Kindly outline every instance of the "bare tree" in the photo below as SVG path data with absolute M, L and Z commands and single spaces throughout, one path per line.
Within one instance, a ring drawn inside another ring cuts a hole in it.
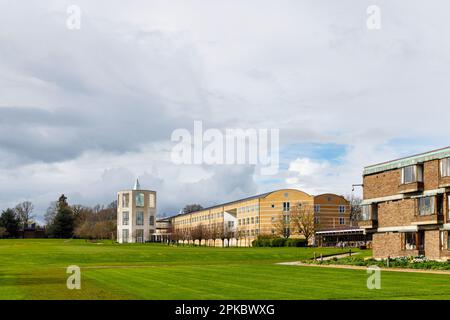
M 199 245 L 201 245 L 202 240 L 206 239 L 206 230 L 204 225 L 203 224 L 199 224 L 193 228 L 192 233 L 192 237 L 194 241 L 197 240 L 199 241 Z
M 361 197 L 352 194 L 348 196 L 345 198 L 349 201 L 350 207 L 350 217 L 351 225 L 356 225 L 361 213 L 361 205 L 362 201 Z
M 284 238 L 289 238 L 291 231 L 291 221 L 290 212 L 284 212 L 280 214 L 279 215 L 275 221 L 274 226 L 276 234 Z
M 31 221 L 33 218 L 32 211 L 33 213 L 34 208 L 33 204 L 29 201 L 25 201 L 16 205 L 15 209 L 20 221 L 21 227 L 23 231 Z
M 299 234 L 303 235 L 308 243 L 314 235 L 315 229 L 315 223 L 313 206 L 308 204 L 302 204 L 291 208 L 291 218 L 293 226 L 295 227 Z

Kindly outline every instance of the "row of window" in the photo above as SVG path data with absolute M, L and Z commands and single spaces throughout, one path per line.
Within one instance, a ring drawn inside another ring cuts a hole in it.
M 345 225 L 345 218 L 343 217 L 339 217 L 339 221 L 338 219 L 339 225 Z M 320 217 L 315 217 L 314 220 L 315 220 L 315 224 L 320 224 Z
M 240 219 L 238 219 L 238 225 L 243 225 L 258 224 L 259 222 L 259 217 L 257 216 L 255 217 L 251 217 Z
M 259 234 L 259 229 L 253 229 L 249 230 L 242 230 L 240 231 L 240 235 L 245 236 L 258 236 Z
M 138 211 L 136 212 L 135 221 L 135 225 L 144 225 L 144 212 L 142 211 Z M 127 211 L 123 211 L 122 214 L 122 225 L 129 225 L 129 212 Z M 149 214 L 149 224 L 150 226 L 154 226 L 155 224 L 155 216 L 151 214 Z
M 345 213 L 346 211 L 346 206 L 344 205 L 339 205 L 338 208 L 339 213 Z M 321 207 L 321 205 L 317 204 L 315 205 L 314 206 L 314 212 L 316 213 L 320 213 Z
M 186 218 L 178 222 L 178 223 L 183 225 L 198 222 L 205 221 L 213 219 L 220 218 L 224 216 L 224 214 L 223 212 L 220 212 L 216 213 L 212 213 L 205 215 L 197 216 L 190 218 Z
M 423 165 L 410 165 L 402 168 L 401 173 L 401 183 L 404 184 L 416 182 L 423 182 Z M 439 166 L 440 168 L 440 177 L 450 177 L 450 158 L 445 158 L 440 160 Z
M 137 193 L 135 196 L 135 201 L 136 207 L 144 207 L 145 205 L 145 194 L 143 193 Z M 128 208 L 130 205 L 130 193 L 123 193 L 122 195 L 121 204 L 123 208 Z M 151 208 L 155 208 L 155 194 L 151 193 L 149 195 L 149 207 Z
M 417 209 L 416 214 L 423 216 L 435 214 L 442 214 L 444 206 L 444 199 L 443 195 L 438 195 L 436 196 L 426 196 L 417 198 Z M 377 220 L 377 213 L 378 209 L 377 204 L 371 204 L 369 205 L 363 205 L 361 208 L 361 213 L 360 220 L 366 221 L 367 220 Z M 449 204 L 450 202 L 450 194 L 448 197 Z M 450 207 L 448 214 L 450 218 Z
M 246 213 L 250 212 L 254 212 L 259 210 L 259 206 L 257 203 L 256 205 L 252 205 L 238 208 L 237 211 L 238 214 Z

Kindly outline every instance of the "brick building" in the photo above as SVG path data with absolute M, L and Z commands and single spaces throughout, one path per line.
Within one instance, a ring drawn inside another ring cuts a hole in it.
M 430 259 L 445 260 L 450 257 L 450 213 L 449 209 L 450 187 L 450 147 L 449 147 L 365 167 L 363 175 L 363 203 L 359 226 L 369 233 L 373 233 L 373 254 L 375 258 L 382 258 L 404 256 L 415 256 L 424 255 Z

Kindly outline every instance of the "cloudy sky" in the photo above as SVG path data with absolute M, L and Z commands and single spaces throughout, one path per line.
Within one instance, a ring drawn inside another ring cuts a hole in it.
M 114 200 L 118 190 L 131 188 L 136 177 L 140 178 L 142 187 L 158 191 L 158 214 L 174 214 L 186 203 L 211 204 L 285 187 L 298 188 L 313 194 L 331 192 L 349 195 L 352 183 L 360 183 L 363 166 L 381 161 L 449 145 L 450 124 L 450 30 L 448 1 L 435 1 L 425 7 L 422 1 L 357 1 L 241 0 L 43 1 L 0 0 L 0 208 L 4 209 L 24 200 L 33 201 L 38 219 L 50 203 L 64 192 L 72 204 L 106 204 Z M 169 156 L 174 145 L 170 138 L 174 129 L 185 128 L 192 131 L 194 120 L 203 121 L 204 128 L 263 128 L 280 130 L 280 171 L 274 176 L 261 175 L 253 165 L 175 165 Z M 375 3 L 381 10 L 381 30 L 367 28 L 367 8 Z M 77 5 L 81 11 L 80 30 L 67 28 L 67 7 Z

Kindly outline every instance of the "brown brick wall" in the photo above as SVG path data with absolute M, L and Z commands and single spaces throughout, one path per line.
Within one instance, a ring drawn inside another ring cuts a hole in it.
M 425 256 L 430 259 L 439 259 L 440 257 L 440 231 L 438 230 L 428 230 L 430 231 L 425 231 Z
M 439 188 L 439 160 L 433 160 L 424 163 L 423 171 L 424 185 L 424 190 L 430 190 Z
M 366 199 L 376 198 L 395 195 L 398 193 L 398 187 L 401 182 L 401 178 L 400 169 L 395 170 L 387 171 L 375 174 L 369 175 L 363 177 L 363 182 L 364 186 L 363 191 L 363 198 Z
M 406 226 L 411 224 L 415 219 L 415 207 L 416 199 L 405 199 L 403 200 L 391 201 L 380 203 L 378 206 L 378 226 L 381 227 Z
M 395 257 L 402 256 L 402 239 L 400 233 L 375 233 L 373 236 L 373 257 L 376 259 L 387 258 L 388 256 Z

